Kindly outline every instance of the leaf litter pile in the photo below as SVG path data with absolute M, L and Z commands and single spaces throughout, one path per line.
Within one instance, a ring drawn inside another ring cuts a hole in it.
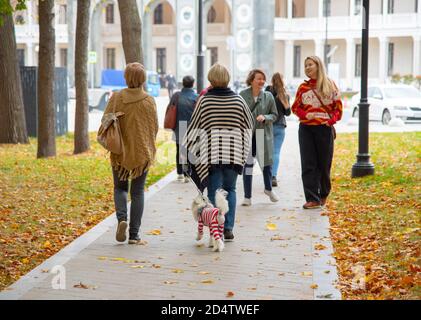
M 354 179 L 350 178 L 352 165 L 356 162 L 358 134 L 341 134 L 336 141 L 332 178 L 332 193 L 328 203 L 328 213 L 331 225 L 331 233 L 340 279 L 340 288 L 344 299 L 421 299 L 421 263 L 420 259 L 421 243 L 421 206 L 419 201 L 421 192 L 421 133 L 370 133 L 370 147 L 371 159 L 375 167 L 375 175 L 367 177 Z
M 91 151 L 80 155 L 73 155 L 73 134 L 57 138 L 57 156 L 53 158 L 36 160 L 36 139 L 31 139 L 29 145 L 0 145 L 0 249 L 0 290 L 4 289 L 58 251 L 114 212 L 112 193 L 113 185 L 108 156 L 105 151 L 95 140 L 95 134 L 90 135 Z M 175 146 L 168 132 L 160 131 L 157 140 L 157 161 L 149 172 L 146 184 L 148 187 L 175 168 Z

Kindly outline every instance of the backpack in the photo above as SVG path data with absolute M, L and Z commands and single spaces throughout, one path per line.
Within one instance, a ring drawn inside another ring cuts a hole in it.
M 119 155 L 124 152 L 124 146 L 123 144 L 121 130 L 119 122 L 119 118 L 125 114 L 122 112 L 115 112 L 116 108 L 116 101 L 114 101 L 113 112 L 111 113 L 104 114 L 101 120 L 101 124 L 97 134 L 97 141 L 107 150 L 114 154 Z M 115 93 L 120 94 L 121 93 Z

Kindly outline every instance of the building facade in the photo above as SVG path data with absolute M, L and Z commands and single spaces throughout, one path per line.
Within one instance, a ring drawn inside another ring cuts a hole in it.
M 227 66 L 233 78 L 244 81 L 248 71 L 254 67 L 263 68 L 269 75 L 276 70 L 283 73 L 288 84 L 300 83 L 305 76 L 303 65 L 305 57 L 315 54 L 324 57 L 326 48 L 329 73 L 338 83 L 342 89 L 358 89 L 359 83 L 361 54 L 362 0 L 204 0 L 204 40 L 207 68 L 217 61 Z M 198 0 L 138 0 L 139 13 L 142 19 L 144 63 L 147 68 L 164 74 L 174 73 L 179 81 L 186 74 L 196 75 Z M 421 15 L 420 0 L 372 0 L 370 14 L 370 32 L 369 77 L 371 82 L 385 82 L 395 73 L 421 75 Z M 117 1 L 92 0 L 91 12 L 90 51 L 96 52 L 97 59 L 90 69 L 90 80 L 100 87 L 102 69 L 124 69 L 125 62 L 121 39 L 120 22 Z M 29 0 L 26 11 L 15 13 L 16 32 L 19 62 L 26 65 L 37 65 L 38 48 L 38 1 Z M 56 43 L 56 65 L 72 68 L 76 12 L 75 1 L 57 0 L 55 9 Z

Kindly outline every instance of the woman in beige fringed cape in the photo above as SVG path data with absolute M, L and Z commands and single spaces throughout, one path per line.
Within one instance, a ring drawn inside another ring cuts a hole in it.
M 131 180 L 130 187 L 131 202 L 130 211 L 129 244 L 135 244 L 140 242 L 139 234 L 144 205 L 144 187 L 147 173 L 154 160 L 156 152 L 155 142 L 158 129 L 158 123 L 155 100 L 144 91 L 143 86 L 146 79 L 146 71 L 140 63 L 131 63 L 126 66 L 124 74 L 128 88 L 113 94 L 104 113 L 123 112 L 123 116 L 119 118 L 124 150 L 121 155 L 111 154 L 110 156 L 114 181 L 114 200 L 118 223 L 116 235 L 116 240 L 123 243 L 126 239 L 127 223 L 127 198 L 129 186 L 129 180 Z

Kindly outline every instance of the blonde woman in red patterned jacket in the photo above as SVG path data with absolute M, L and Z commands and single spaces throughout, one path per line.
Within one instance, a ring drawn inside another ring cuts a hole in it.
M 333 125 L 342 118 L 342 104 L 339 90 L 333 81 L 327 77 L 324 65 L 320 58 L 316 56 L 310 56 L 305 59 L 305 73 L 309 80 L 304 81 L 298 88 L 295 100 L 292 106 L 292 112 L 298 116 L 300 121 L 299 132 L 299 139 L 302 173 L 302 178 L 306 202 L 303 206 L 304 209 L 310 209 L 319 208 L 325 205 L 331 189 L 330 173 L 334 148 L 334 136 Z

